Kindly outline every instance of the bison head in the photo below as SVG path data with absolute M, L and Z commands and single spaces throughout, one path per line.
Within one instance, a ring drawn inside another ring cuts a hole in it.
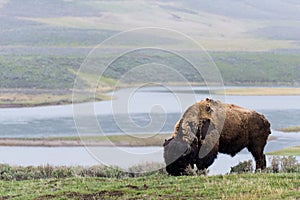
M 215 149 L 217 149 L 218 145 L 219 133 L 218 128 L 222 127 L 222 123 L 218 122 L 224 122 L 224 114 L 223 109 L 220 102 L 211 100 L 212 99 L 206 99 L 189 107 L 185 112 L 182 117 L 176 125 L 175 130 L 171 139 L 165 141 L 164 146 L 164 157 L 166 164 L 166 169 L 169 174 L 174 175 L 182 175 L 186 174 L 186 170 L 190 165 L 192 169 L 195 163 L 198 163 L 197 168 L 198 167 L 203 168 L 199 163 L 200 163 L 199 159 L 201 159 L 210 154 L 214 154 Z
M 197 147 L 196 142 L 191 145 L 190 145 L 183 141 L 177 138 L 171 138 L 167 140 L 165 140 L 164 147 L 164 157 L 166 165 L 166 171 L 171 175 L 175 176 L 186 175 L 187 173 L 186 169 L 187 170 L 189 166 L 193 168 L 195 161 L 197 151 Z

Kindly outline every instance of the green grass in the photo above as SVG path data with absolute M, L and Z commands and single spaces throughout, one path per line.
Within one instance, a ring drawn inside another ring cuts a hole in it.
M 98 165 L 89 167 L 76 166 L 72 167 L 61 166 L 55 167 L 49 165 L 33 167 L 34 166 L 22 167 L 18 166 L 0 165 L 0 199 L 143 199 L 147 198 L 152 199 L 298 199 L 300 196 L 300 180 L 299 165 L 295 157 L 290 156 L 288 157 L 274 157 L 272 161 L 272 167 L 268 167 L 263 173 L 249 173 L 208 176 L 199 175 L 175 177 L 167 175 L 163 163 L 145 163 L 130 167 L 127 172 L 118 167 L 110 167 L 102 165 Z M 237 167 L 243 172 L 245 168 L 241 162 Z M 272 173 L 275 169 L 276 173 Z
M 12 106 L 19 107 L 49 105 L 68 104 L 72 103 L 72 90 L 74 82 L 77 77 L 77 71 L 85 57 L 69 55 L 68 56 L 48 55 L 31 55 L 17 56 L 13 55 L 5 56 L 0 56 L 0 74 L 1 78 L 0 82 L 1 88 L 0 107 Z M 99 81 L 101 83 L 101 87 L 97 88 L 95 99 L 97 101 L 111 99 L 103 93 L 109 91 L 116 81 L 110 78 L 102 77 Z M 97 85 L 99 76 L 91 74 L 86 74 L 80 73 L 77 80 L 83 87 L 88 88 L 92 83 Z M 80 102 L 91 101 L 91 99 L 87 99 L 86 95 L 83 92 L 76 95 L 76 102 Z
M 48 89 L 72 89 L 75 78 L 75 74 L 69 71 L 69 69 L 78 69 L 83 61 L 84 57 L 76 56 L 50 56 L 46 55 L 42 56 L 37 55 L 15 56 L 11 55 L 7 56 L 0 56 L 0 72 L 1 78 L 0 82 L 1 88 L 25 88 Z
M 293 146 L 295 147 L 286 148 L 281 150 L 268 153 L 270 155 L 274 155 L 289 156 L 300 156 L 300 146 Z
M 280 174 L 258 174 L 226 175 L 213 176 L 179 177 L 172 177 L 165 175 L 155 175 L 137 178 L 125 178 L 121 179 L 109 178 L 74 178 L 52 179 L 45 179 L 25 181 L 0 181 L 0 195 L 3 199 L 7 198 L 16 199 L 106 199 L 194 199 L 286 199 L 296 199 L 300 198 L 300 173 Z
M 292 85 L 295 83 L 300 82 L 300 73 L 299 66 L 300 58 L 298 53 L 285 53 L 263 52 L 212 52 L 211 55 L 219 69 L 223 79 L 225 83 L 229 84 L 246 85 Z

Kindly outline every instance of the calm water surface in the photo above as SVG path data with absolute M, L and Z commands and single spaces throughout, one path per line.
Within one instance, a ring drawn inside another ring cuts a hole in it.
M 106 135 L 140 133 L 169 133 L 173 131 L 174 125 L 178 120 L 185 109 L 196 101 L 210 97 L 223 100 L 228 103 L 232 103 L 261 112 L 269 119 L 272 125 L 272 135 L 277 137 L 277 140 L 270 141 L 266 147 L 266 151 L 272 151 L 300 144 L 300 139 L 299 134 L 294 133 L 288 134 L 276 131 L 276 129 L 294 125 L 300 125 L 300 96 L 227 96 L 224 100 L 222 96 L 211 96 L 205 87 L 193 87 L 197 94 L 193 94 L 187 87 L 175 87 L 171 88 L 155 87 L 136 89 L 133 93 L 131 89 L 124 89 L 112 94 L 116 97 L 114 101 L 98 102 L 93 104 L 95 115 L 102 129 L 103 133 L 91 133 L 94 134 L 104 134 Z M 122 149 L 125 152 L 131 151 L 130 156 L 136 152 L 140 152 L 142 156 L 132 156 L 120 158 L 117 153 L 115 155 L 104 147 L 97 152 L 107 158 L 99 161 L 84 148 L 79 147 L 69 148 L 20 147 L 0 147 L 0 162 L 18 165 L 38 165 L 47 163 L 57 165 L 92 165 L 105 161 L 104 164 L 119 165 L 123 167 L 127 167 L 132 164 L 150 161 L 162 161 L 162 148 L 156 147 L 150 147 L 151 153 L 146 153 L 149 149 L 142 148 Z M 78 135 L 74 121 L 72 105 L 65 105 L 61 106 L 50 106 L 30 108 L 14 108 L 0 109 L 0 137 L 29 138 L 41 137 L 74 136 Z M 246 151 L 243 151 L 233 159 L 225 155 L 220 155 L 217 161 L 211 168 L 212 173 L 224 172 L 225 169 L 240 161 L 250 159 L 251 155 Z
M 145 127 L 141 130 L 152 134 L 153 130 L 147 129 L 147 125 L 156 123 L 160 125 L 162 120 L 164 124 L 159 131 L 167 133 L 172 132 L 174 125 L 178 120 L 186 108 L 197 101 L 210 97 L 203 87 L 195 87 L 196 96 L 184 87 L 176 87 L 172 92 L 160 87 L 151 87 L 149 88 L 143 88 L 134 92 L 134 94 L 128 95 L 132 91 L 128 89 L 117 91 L 114 95 L 117 100 L 94 103 L 94 111 L 100 125 L 104 134 L 109 135 L 127 133 L 139 133 L 142 131 L 137 127 Z M 0 109 L 0 122 L 1 128 L 0 133 L 0 137 L 24 137 L 28 138 L 37 137 L 76 136 L 77 134 L 73 116 L 73 109 L 72 105 L 64 105 L 62 106 L 51 106 L 28 108 L 14 108 Z M 276 129 L 300 124 L 300 96 L 227 96 L 224 100 L 228 103 L 233 103 L 248 108 L 256 110 L 266 115 L 272 125 L 272 129 Z M 120 105 L 127 109 L 119 109 Z M 128 98 L 121 98 L 125 96 L 131 96 Z M 219 98 L 217 95 L 212 97 Z

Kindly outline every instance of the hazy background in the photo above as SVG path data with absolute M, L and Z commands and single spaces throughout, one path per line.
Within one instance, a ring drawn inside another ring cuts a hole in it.
M 76 72 L 91 49 L 104 40 L 115 34 L 128 29 L 151 26 L 169 28 L 179 31 L 193 38 L 203 46 L 210 54 L 216 63 L 220 71 L 226 85 L 300 85 L 300 2 L 296 0 L 229 0 L 201 1 L 190 0 L 182 1 L 138 0 L 110 1 L 72 0 L 0 0 L 0 86 L 2 93 L 8 95 L 7 99 L 1 99 L 2 103 L 11 100 L 10 94 L 14 93 L 23 94 L 55 94 L 62 99 L 62 94 L 69 94 L 74 82 Z M 119 63 L 106 76 L 119 79 L 119 72 L 135 64 L 135 59 L 130 59 Z M 195 82 L 200 81 L 199 77 L 194 77 L 192 72 L 183 72 L 188 79 Z M 171 45 L 177 42 L 171 38 L 162 37 L 160 42 Z M 88 84 L 88 80 L 96 77 L 81 75 L 82 81 Z M 163 60 L 165 55 L 156 55 L 156 59 Z M 137 57 L 144 57 L 141 52 Z

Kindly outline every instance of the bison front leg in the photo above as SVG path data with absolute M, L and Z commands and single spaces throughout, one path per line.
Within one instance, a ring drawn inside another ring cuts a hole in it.
M 198 170 L 202 170 L 206 169 L 213 164 L 214 161 L 217 157 L 219 146 L 219 133 L 214 129 L 207 134 L 204 140 L 200 140 L 199 149 L 198 158 L 196 162 L 196 167 L 197 165 Z
M 213 164 L 214 160 L 217 158 L 218 151 L 216 150 L 212 150 L 212 151 L 208 153 L 205 157 L 201 158 L 200 158 L 196 161 L 196 165 L 198 170 L 204 170 L 206 169 Z

